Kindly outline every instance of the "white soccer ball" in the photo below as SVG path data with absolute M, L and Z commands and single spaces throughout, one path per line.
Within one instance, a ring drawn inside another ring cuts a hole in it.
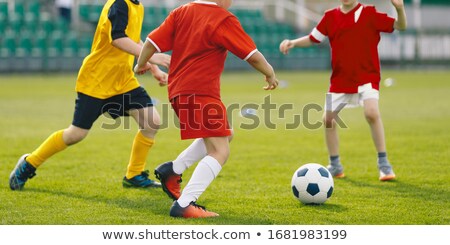
M 296 198 L 301 202 L 305 204 L 321 204 L 328 200 L 331 196 L 333 192 L 334 188 L 334 183 L 333 178 L 330 172 L 323 166 L 319 164 L 315 163 L 309 163 L 304 165 L 297 169 L 293 175 L 291 183 L 293 193 Z

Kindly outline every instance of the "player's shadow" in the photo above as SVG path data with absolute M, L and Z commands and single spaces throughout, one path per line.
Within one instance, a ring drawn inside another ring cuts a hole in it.
M 168 208 L 172 203 L 163 192 L 159 189 L 131 190 L 129 191 L 142 192 L 136 195 L 146 195 L 146 197 L 135 200 L 131 198 L 124 197 L 107 197 L 100 195 L 95 195 L 52 189 L 47 189 L 31 187 L 28 187 L 21 192 L 28 192 L 41 193 L 60 197 L 64 197 L 70 199 L 78 199 L 83 200 L 88 202 L 99 203 L 103 203 L 126 209 L 131 209 L 137 211 L 142 211 L 146 213 L 150 212 L 156 215 L 168 215 Z M 162 205 L 166 208 L 161 208 Z
M 44 194 L 71 199 L 79 199 L 87 202 L 98 203 L 116 206 L 122 209 L 127 209 L 139 212 L 143 215 L 150 213 L 159 216 L 168 217 L 164 223 L 154 223 L 150 220 L 148 224 L 159 225 L 186 224 L 184 225 L 201 224 L 223 225 L 246 224 L 271 224 L 272 221 L 263 218 L 259 218 L 254 216 L 243 218 L 242 214 L 236 215 L 222 215 L 218 218 L 208 219 L 180 219 L 169 217 L 169 210 L 173 201 L 169 199 L 165 193 L 160 189 L 140 189 L 126 190 L 129 191 L 135 191 L 137 195 L 146 195 L 146 197 L 135 200 L 125 197 L 107 197 L 99 195 L 86 194 L 59 190 L 28 187 L 21 192 L 43 193 Z M 115 222 L 108 222 L 99 224 L 106 225 Z M 205 198 L 204 203 L 208 204 L 208 199 Z M 131 224 L 137 224 L 131 220 L 130 220 Z
M 319 204 L 304 204 L 299 202 L 298 206 L 303 209 L 310 210 L 319 210 L 323 212 L 328 212 L 333 213 L 340 212 L 344 212 L 348 210 L 349 209 L 344 206 L 339 204 L 331 203 L 330 202 L 330 201 L 325 202 L 327 203 Z M 306 210 L 301 210 L 302 212 Z

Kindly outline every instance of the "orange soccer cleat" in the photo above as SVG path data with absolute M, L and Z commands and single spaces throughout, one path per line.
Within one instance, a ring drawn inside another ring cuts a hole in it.
M 213 212 L 207 211 L 205 207 L 198 205 L 194 202 L 191 202 L 187 207 L 183 208 L 179 205 L 177 201 L 175 201 L 172 206 L 170 210 L 170 216 L 174 217 L 193 218 L 204 218 L 217 217 L 220 215 L 218 214 Z

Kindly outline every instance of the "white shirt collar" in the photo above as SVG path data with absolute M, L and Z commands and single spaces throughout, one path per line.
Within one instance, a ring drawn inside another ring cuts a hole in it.
M 197 0 L 193 2 L 195 3 L 202 4 L 217 5 L 217 3 L 208 1 Z

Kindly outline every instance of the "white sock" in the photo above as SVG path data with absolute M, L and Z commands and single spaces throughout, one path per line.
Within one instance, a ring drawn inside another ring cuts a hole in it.
M 203 139 L 199 138 L 194 140 L 189 147 L 184 150 L 173 162 L 173 171 L 177 174 L 181 174 L 188 168 L 203 158 L 207 155 L 207 152 L 205 144 Z
M 193 201 L 195 202 L 199 197 L 206 189 L 220 172 L 222 167 L 218 161 L 214 158 L 210 156 L 205 156 L 199 163 L 195 169 L 190 180 L 184 189 L 180 197 L 177 202 L 182 208 L 186 207 Z

